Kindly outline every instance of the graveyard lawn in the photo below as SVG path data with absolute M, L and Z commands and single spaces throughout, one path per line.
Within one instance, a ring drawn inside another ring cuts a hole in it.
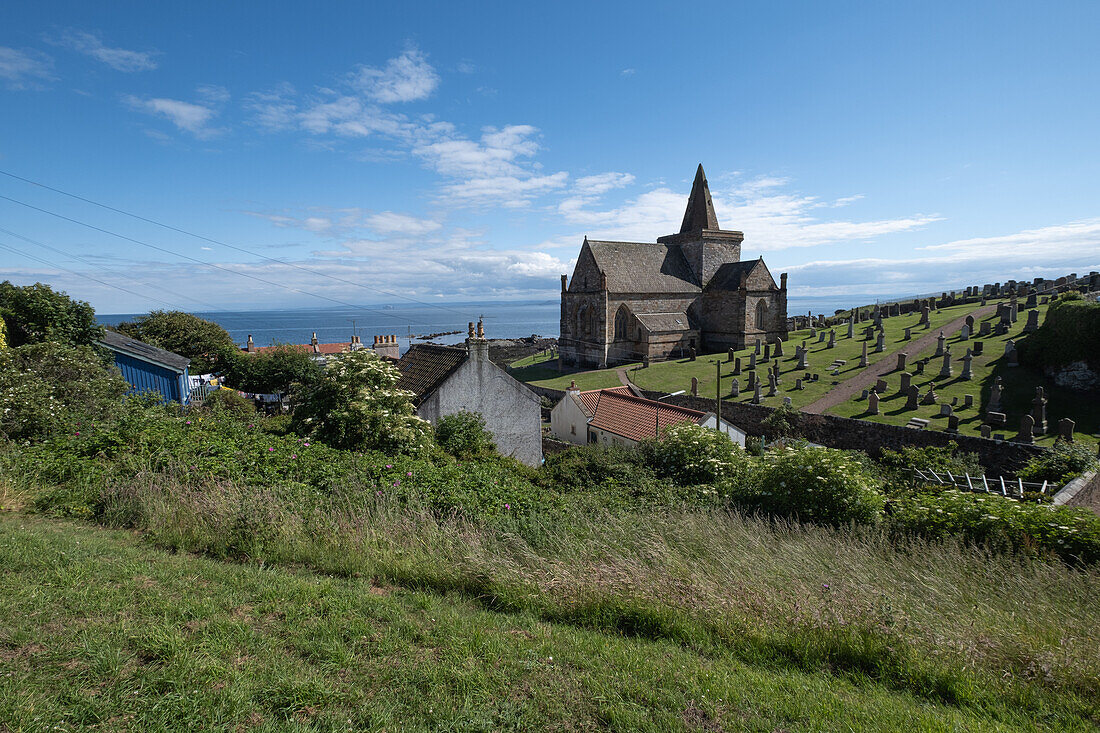
M 867 344 L 869 366 L 885 359 L 896 360 L 895 352 L 904 350 L 904 331 L 906 326 L 914 326 L 911 338 L 916 339 L 929 333 L 938 333 L 937 328 L 975 310 L 976 304 L 947 307 L 930 313 L 930 330 L 915 326 L 920 317 L 918 313 L 882 319 L 885 336 L 885 350 L 881 353 L 874 353 L 875 340 L 863 341 L 863 330 L 873 322 L 865 321 L 854 325 L 854 338 L 847 338 L 847 325 L 835 326 L 836 340 L 833 348 L 827 348 L 829 328 L 817 332 L 826 334 L 824 342 L 810 336 L 810 330 L 793 331 L 783 345 L 784 355 L 779 359 L 781 380 L 776 396 L 768 397 L 767 369 L 775 359 L 762 363 L 763 347 L 758 358 L 757 374 L 762 381 L 761 404 L 775 407 L 781 405 L 784 397 L 790 397 L 794 407 L 804 407 L 823 397 L 834 387 L 863 371 L 859 364 L 863 343 Z M 727 401 L 752 402 L 752 391 L 746 389 L 750 354 L 754 351 L 752 347 L 734 353 L 741 358 L 741 375 L 734 376 L 734 363 L 727 361 L 727 353 L 699 356 L 695 362 L 685 359 L 654 364 L 646 368 L 632 368 L 627 374 L 641 389 L 668 392 L 689 389 L 692 376 L 699 380 L 698 395 L 705 398 L 715 398 L 716 361 L 721 362 L 722 376 L 721 395 Z M 809 351 L 809 369 L 799 370 L 794 351 L 805 340 Z M 803 379 L 803 390 L 796 390 L 796 379 L 805 377 L 806 372 L 820 376 L 817 381 Z M 738 378 L 740 393 L 736 398 L 730 397 L 733 378 Z M 845 361 L 834 376 L 828 366 L 836 360 Z
M 368 577 L 335 577 L 301 568 L 232 563 L 153 549 L 133 533 L 35 517 L 0 515 L 0 730 L 200 730 L 789 730 L 961 730 L 1067 729 L 1087 724 L 1080 699 L 1070 705 L 1034 684 L 1039 716 L 991 696 L 985 705 L 957 706 L 877 683 L 868 676 L 745 661 L 718 647 L 548 622 L 528 613 L 494 612 L 470 597 L 374 584 Z
M 1006 424 L 992 430 L 1010 440 L 1018 434 L 1021 417 L 1031 412 L 1036 387 L 1043 387 L 1048 401 L 1046 408 L 1048 432 L 1035 438 L 1037 445 L 1051 445 L 1056 440 L 1058 420 L 1066 416 L 1076 422 L 1075 439 L 1095 445 L 1100 428 L 1100 399 L 1058 387 L 1041 372 L 1021 366 L 1008 366 L 1005 349 L 1008 340 L 1021 341 L 1028 311 L 1021 309 L 1017 321 L 1004 336 L 991 335 L 962 341 L 958 332 L 947 334 L 945 344 L 951 348 L 952 377 L 945 379 L 939 378 L 943 357 L 934 357 L 934 347 L 909 356 L 907 369 L 922 398 L 931 384 L 935 384 L 937 404 L 929 405 L 918 404 L 917 410 L 905 410 L 906 397 L 899 393 L 900 372 L 895 371 L 883 376 L 889 386 L 886 393 L 880 396 L 879 415 L 867 415 L 867 401 L 859 399 L 859 395 L 828 410 L 828 414 L 850 417 L 903 426 L 913 417 L 929 420 L 926 430 L 945 430 L 949 418 L 940 414 L 941 406 L 956 401 L 953 411 L 959 418 L 959 433 L 978 437 L 983 420 L 982 406 L 988 404 L 995 377 L 1001 376 L 1003 388 L 1001 411 L 1006 415 Z M 962 380 L 963 358 L 967 348 L 973 348 L 975 341 L 983 341 L 983 354 L 972 358 L 973 379 Z M 914 374 L 915 362 L 928 358 L 923 374 Z M 963 408 L 966 395 L 973 395 L 973 407 Z M 1049 306 L 1042 305 L 1038 307 L 1041 323 Z M 999 318 L 994 314 L 986 318 L 993 326 Z
M 557 365 L 558 361 L 556 357 L 552 359 L 544 353 L 525 358 L 509 364 L 509 372 L 516 380 L 551 389 L 564 390 L 574 381 L 581 390 L 599 389 L 620 386 L 621 382 L 615 369 L 559 372 Z

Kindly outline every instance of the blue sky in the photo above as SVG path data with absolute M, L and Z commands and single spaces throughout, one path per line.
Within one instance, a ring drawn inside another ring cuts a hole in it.
M 513 3 L 300 4 L 295 3 L 6 3 L 0 11 L 0 170 L 254 252 L 257 256 L 140 221 L 1 175 L 0 195 L 152 245 L 159 251 L 0 198 L 0 271 L 15 282 L 49 281 L 107 313 L 171 306 L 194 310 L 326 305 L 310 293 L 355 303 L 397 302 L 392 292 L 427 301 L 554 298 L 585 236 L 648 241 L 677 230 L 697 163 L 704 163 L 722 227 L 745 232 L 744 257 L 764 256 L 773 272 L 788 271 L 792 295 L 917 293 L 986 282 L 1100 269 L 1100 51 L 1095 39 L 1100 3 Z

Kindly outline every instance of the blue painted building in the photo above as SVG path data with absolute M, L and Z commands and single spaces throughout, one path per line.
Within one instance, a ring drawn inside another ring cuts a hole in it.
M 187 406 L 190 392 L 188 369 L 190 359 L 108 330 L 97 343 L 113 353 L 115 363 L 124 378 L 132 387 L 131 393 L 156 392 L 166 401 L 173 401 Z

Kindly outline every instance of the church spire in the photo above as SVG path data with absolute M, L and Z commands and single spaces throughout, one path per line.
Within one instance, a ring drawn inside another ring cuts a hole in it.
M 713 205 L 709 188 L 703 168 L 700 162 L 696 174 L 680 232 L 685 233 L 702 230 L 718 230 L 719 226 Z

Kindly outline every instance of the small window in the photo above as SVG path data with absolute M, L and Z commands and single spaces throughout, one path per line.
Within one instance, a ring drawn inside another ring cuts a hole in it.
M 576 427 L 575 425 L 571 425 L 570 427 L 571 429 L 571 433 L 572 435 L 576 435 Z

